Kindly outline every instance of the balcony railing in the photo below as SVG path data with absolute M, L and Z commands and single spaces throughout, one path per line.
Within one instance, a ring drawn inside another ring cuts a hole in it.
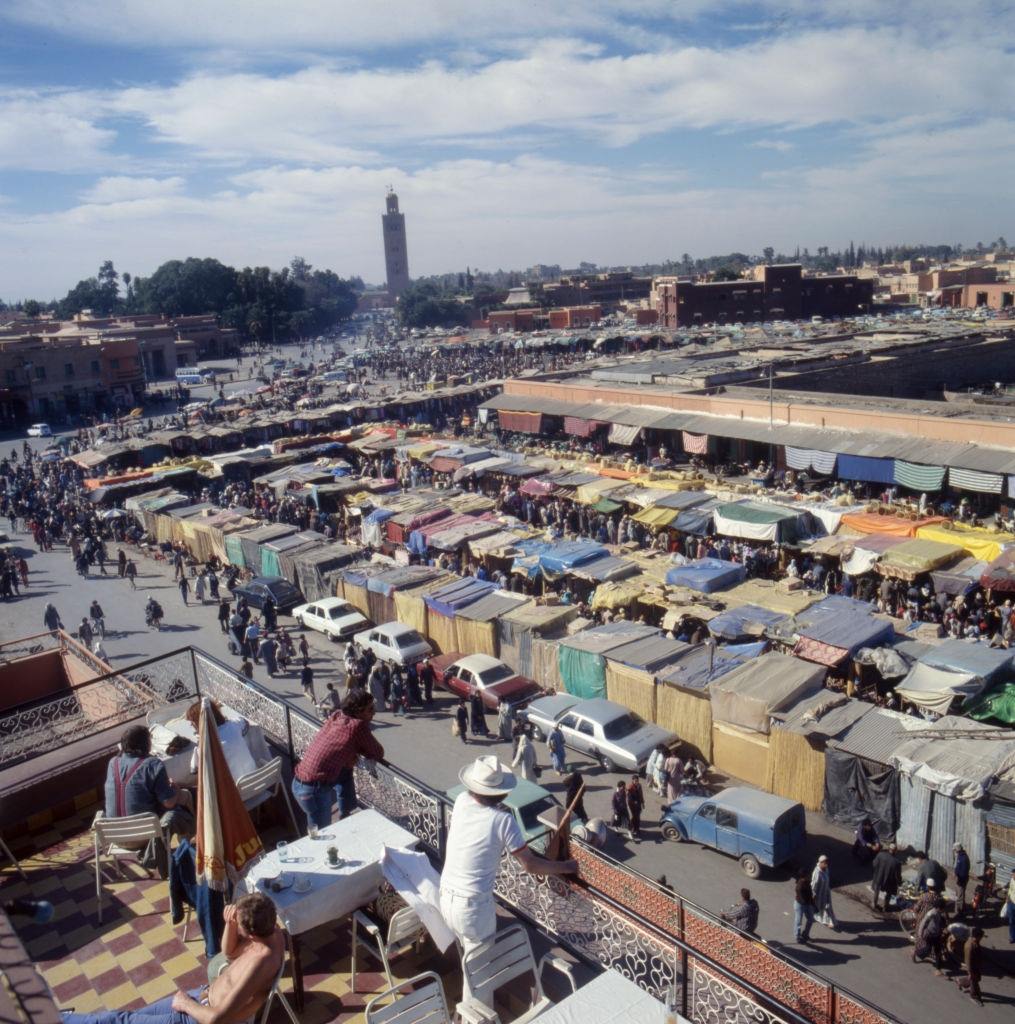
M 586 962 L 619 972 L 662 1000 L 675 987 L 682 1015 L 695 1024 L 869 1024 L 895 1020 L 890 1015 L 796 963 L 759 940 L 736 930 L 700 907 L 576 840 L 572 845 L 580 866 L 580 881 L 538 877 L 522 871 L 513 857 L 505 856 L 497 880 L 496 894 L 502 903 L 552 936 L 556 941 Z M 262 729 L 268 739 L 297 762 L 321 725 L 317 720 L 199 649 L 185 648 L 120 672 L 121 676 L 152 691 L 161 703 L 205 694 L 227 704 Z M 447 797 L 389 763 L 357 767 L 358 798 L 412 832 L 436 859 L 443 859 L 451 809 Z

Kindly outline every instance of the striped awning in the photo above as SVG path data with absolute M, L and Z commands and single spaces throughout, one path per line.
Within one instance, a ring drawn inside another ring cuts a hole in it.
M 1000 474 L 963 469 L 951 468 L 949 472 L 949 486 L 961 490 L 995 494 L 1001 494 L 1003 489 L 1004 476 Z
M 542 414 L 537 412 L 527 412 L 499 410 L 498 415 L 499 424 L 501 429 L 511 431 L 537 434 L 541 432 L 542 422 Z
M 571 416 L 565 416 L 564 421 L 564 432 L 571 436 L 584 438 L 588 437 L 597 429 L 604 424 L 600 421 Z
M 797 470 L 806 470 L 811 469 L 823 475 L 831 475 L 835 470 L 836 462 L 838 457 L 836 453 L 794 447 L 786 445 L 785 450 L 786 465 Z
M 682 431 L 682 442 L 684 451 L 689 454 L 707 455 L 709 436 L 705 434 L 698 435 Z
M 937 491 L 942 488 L 946 471 L 945 467 L 919 464 L 897 459 L 894 462 L 894 482 L 911 490 L 923 492 Z
M 642 428 L 639 426 L 615 423 L 611 424 L 608 438 L 611 443 L 625 445 L 633 445 L 640 435 Z

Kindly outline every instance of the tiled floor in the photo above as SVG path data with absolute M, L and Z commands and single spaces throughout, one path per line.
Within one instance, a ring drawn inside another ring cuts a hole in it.
M 142 869 L 125 860 L 126 881 L 115 879 L 111 869 L 104 881 L 103 922 L 97 923 L 91 820 L 94 812 L 90 809 L 33 834 L 18 837 L 10 843 L 29 879 L 23 882 L 7 861 L 0 865 L 0 899 L 30 898 L 50 900 L 55 906 L 55 918 L 46 925 L 15 923 L 25 946 L 49 984 L 61 1010 L 132 1009 L 182 989 L 193 988 L 207 981 L 204 948 L 197 925 L 191 924 L 189 942 L 182 942 L 182 927 L 170 924 L 168 882 L 148 879 Z M 356 994 L 349 987 L 349 922 L 344 920 L 329 928 L 319 928 L 301 938 L 306 998 L 301 1024 L 358 1021 L 370 996 L 386 987 L 383 973 L 358 973 Z M 433 967 L 433 946 L 425 946 L 419 961 L 414 953 L 396 962 L 395 974 L 404 978 Z M 279 1005 L 272 1010 L 271 1024 L 288 1021 Z M 360 959 L 364 967 L 379 968 L 379 962 Z M 291 999 L 291 981 L 283 982 L 283 992 Z

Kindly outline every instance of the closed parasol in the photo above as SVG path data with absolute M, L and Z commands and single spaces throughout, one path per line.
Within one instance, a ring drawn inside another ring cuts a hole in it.
M 198 881 L 204 880 L 211 889 L 224 892 L 264 849 L 241 798 L 225 757 L 208 700 L 202 699 L 198 744 L 197 839 L 197 857 L 196 866 Z

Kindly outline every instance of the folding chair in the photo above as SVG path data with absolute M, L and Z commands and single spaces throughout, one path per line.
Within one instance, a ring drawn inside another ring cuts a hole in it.
M 164 842 L 168 857 L 169 843 L 157 815 L 152 812 L 117 818 L 108 818 L 99 810 L 93 822 L 94 849 L 98 923 L 102 921 L 102 905 L 101 864 L 103 856 L 111 857 L 119 875 L 125 878 L 119 858 L 130 857 L 140 862 L 140 857 L 150 841 L 156 840 Z
M 27 877 L 19 862 L 10 849 L 2 837 L 0 837 L 0 852 L 10 860 L 18 874 L 23 880 L 27 881 Z
M 300 1024 L 299 1020 L 286 997 L 281 990 L 281 983 L 285 971 L 287 955 L 290 951 L 290 944 L 288 932 L 283 932 L 285 945 L 285 953 L 270 991 L 260 1015 L 259 1024 L 267 1024 L 268 1018 L 273 1001 L 278 1000 L 282 1005 L 292 1024 Z
M 543 990 L 541 976 L 546 965 L 552 966 L 566 976 L 573 992 L 578 989 L 570 964 L 551 954 L 546 954 L 536 964 L 528 934 L 522 925 L 514 925 L 495 934 L 489 941 L 467 953 L 462 962 L 463 975 L 472 993 L 482 993 L 493 1003 L 495 993 L 504 986 L 530 973 L 534 978 L 533 991 L 534 999 L 527 1011 L 514 1020 L 511 1024 L 528 1024 L 553 1005 Z M 491 1006 L 474 995 L 458 1004 L 457 1010 L 464 1024 L 484 1024 L 501 1021 Z
M 248 810 L 252 809 L 278 793 L 281 789 L 296 835 L 301 835 L 301 830 L 297 821 L 288 790 L 284 783 L 281 769 L 282 761 L 281 757 L 277 757 L 254 771 L 238 779 L 236 783 L 241 799 Z
M 361 911 L 354 912 L 352 916 L 351 965 L 351 990 L 355 992 L 357 964 L 357 947 L 361 946 L 379 958 L 384 968 L 389 987 L 393 987 L 395 983 L 391 972 L 389 959 L 411 948 L 419 949 L 425 931 L 418 916 L 411 907 L 402 907 L 389 920 L 386 937 L 382 937 L 381 928 Z M 360 928 L 371 937 L 372 943 L 360 934 Z
M 366 1024 L 452 1024 L 440 978 L 434 972 L 425 972 L 394 986 L 374 997 L 367 1004 L 365 1010 Z M 385 1006 L 378 1005 L 395 995 L 393 1002 Z M 396 995 L 406 989 L 410 989 L 402 995 Z M 424 982 L 417 988 L 412 987 Z

